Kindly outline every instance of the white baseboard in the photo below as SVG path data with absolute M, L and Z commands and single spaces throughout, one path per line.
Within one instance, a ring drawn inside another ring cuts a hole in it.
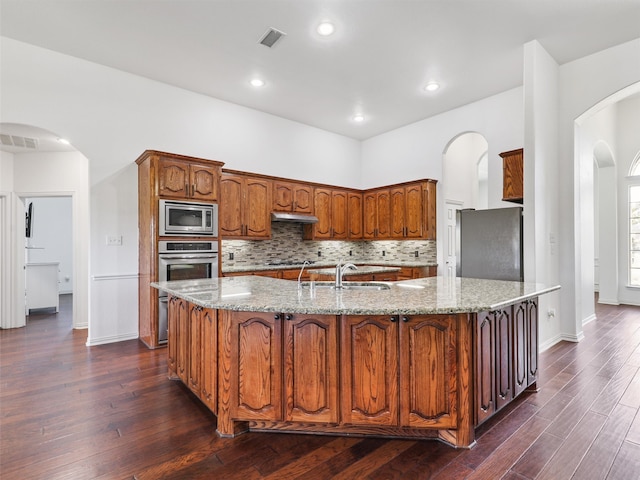
M 542 352 L 550 348 L 561 341 L 562 341 L 561 335 L 559 334 L 543 343 L 542 342 L 539 346 L 539 352 Z
M 87 339 L 86 346 L 93 346 L 112 343 L 129 340 L 136 339 L 139 337 L 138 332 L 133 332 L 135 333 L 124 334 L 112 336 L 100 337 L 102 338 Z
M 598 299 L 598 303 L 600 304 L 604 304 L 617 306 L 621 304 L 620 303 L 617 299 L 608 299 L 600 297 Z
M 595 313 L 589 316 L 584 319 L 583 318 L 582 324 L 583 326 L 595 320 L 596 320 L 597 317 L 596 317 Z

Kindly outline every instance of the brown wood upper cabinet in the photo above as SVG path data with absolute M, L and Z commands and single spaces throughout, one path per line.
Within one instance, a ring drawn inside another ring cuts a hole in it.
M 308 185 L 282 181 L 273 181 L 273 211 L 302 213 L 313 214 L 313 187 Z
M 219 223 L 221 237 L 234 238 L 267 239 L 271 237 L 271 221 L 270 217 L 271 205 L 271 182 L 261 178 L 243 175 L 223 173 L 220 184 L 221 192 Z
M 522 204 L 524 191 L 523 182 L 523 148 L 510 151 L 499 153 L 503 160 L 503 200 Z
M 304 239 L 344 239 L 348 238 L 348 190 L 323 188 L 316 188 L 314 195 L 314 214 L 320 219 L 316 224 L 304 224 Z
M 364 203 L 363 209 L 364 225 L 364 239 L 381 239 L 390 238 L 391 217 L 391 210 L 390 193 L 389 189 L 381 189 L 383 190 L 368 191 L 363 194 Z
M 161 157 L 159 161 L 159 181 L 158 192 L 159 196 L 164 197 L 187 199 L 206 201 L 214 201 L 218 200 L 218 183 L 220 172 L 219 167 L 187 161 L 164 157 Z
M 364 229 L 363 238 L 368 239 L 425 239 L 436 240 L 436 183 L 430 179 L 404 184 L 393 185 L 365 192 L 363 196 L 363 217 Z
M 423 191 L 421 183 L 409 186 L 392 188 L 390 191 L 391 211 L 391 238 L 421 238 L 423 230 Z

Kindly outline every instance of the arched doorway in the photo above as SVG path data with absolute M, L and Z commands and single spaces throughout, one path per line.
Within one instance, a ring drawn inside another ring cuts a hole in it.
M 29 125 L 0 123 L 2 138 L 2 161 L 0 165 L 3 181 L 0 187 L 2 199 L 2 227 L 0 231 L 3 247 L 0 252 L 2 269 L 0 292 L 3 307 L 0 328 L 10 328 L 24 326 L 25 322 L 25 241 L 25 210 L 24 199 L 36 197 L 70 197 L 72 214 L 73 286 L 73 328 L 87 328 L 89 321 L 88 243 L 89 221 L 89 201 L 88 160 L 72 146 L 59 142 L 59 136 L 45 129 Z

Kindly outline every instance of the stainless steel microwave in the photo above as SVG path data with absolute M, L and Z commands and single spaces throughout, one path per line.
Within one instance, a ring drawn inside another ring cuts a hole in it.
M 218 205 L 216 204 L 165 200 L 159 200 L 159 235 L 162 236 L 186 235 L 191 236 L 212 236 L 217 237 L 218 231 Z

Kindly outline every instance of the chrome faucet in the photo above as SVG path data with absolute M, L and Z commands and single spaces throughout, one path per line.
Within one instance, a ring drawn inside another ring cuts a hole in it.
M 344 272 L 348 269 L 357 270 L 357 268 L 353 263 L 349 263 L 342 265 L 342 260 L 340 260 L 336 266 L 335 277 L 335 288 L 340 290 L 343 286 L 343 278 Z
M 301 280 L 302 276 L 305 266 L 311 265 L 310 264 L 310 262 L 305 260 L 299 273 L 298 278 L 298 287 L 301 287 Z

